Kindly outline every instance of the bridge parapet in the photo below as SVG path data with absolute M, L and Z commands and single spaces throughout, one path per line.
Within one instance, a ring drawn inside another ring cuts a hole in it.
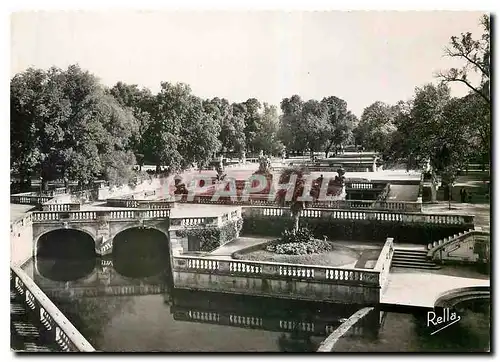
M 139 200 L 127 198 L 114 198 L 112 199 L 107 199 L 107 206 L 114 207 L 130 208 L 153 209 L 169 209 L 175 207 L 175 200 Z
M 90 344 L 60 311 L 30 278 L 25 274 L 23 270 L 17 267 L 11 266 L 10 275 L 11 290 L 13 290 L 24 299 L 29 313 L 36 322 L 45 330 L 47 335 L 65 352 L 95 352 L 95 350 Z
M 63 211 L 33 212 L 32 217 L 33 223 L 45 223 L 53 221 L 56 222 L 62 221 L 81 222 L 93 221 L 101 219 L 105 219 L 110 221 L 117 220 L 153 219 L 164 218 L 170 217 L 170 209 L 142 209 L 134 210 L 127 209 L 123 210 L 87 211 Z

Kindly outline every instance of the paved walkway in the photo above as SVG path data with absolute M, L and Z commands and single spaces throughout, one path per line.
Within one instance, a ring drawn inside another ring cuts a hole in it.
M 433 308 L 436 300 L 445 292 L 458 288 L 481 286 L 490 286 L 490 281 L 487 279 L 482 279 L 458 277 L 433 273 L 394 273 L 391 271 L 387 288 L 381 298 L 381 303 L 392 305 Z
M 10 222 L 13 222 L 24 217 L 25 214 L 29 211 L 36 208 L 35 207 L 34 205 L 33 205 L 10 204 Z
M 245 248 L 265 242 L 274 239 L 273 237 L 241 237 L 228 243 L 222 246 L 207 254 L 207 256 L 212 257 L 219 259 L 232 259 L 231 254 L 241 249 Z
M 486 231 L 490 231 L 490 216 L 491 218 L 490 205 L 488 204 L 479 204 L 461 203 L 451 202 L 451 210 L 449 209 L 449 205 L 447 201 L 444 201 L 433 204 L 422 204 L 422 213 L 441 214 L 459 214 L 474 215 L 475 225 L 481 227 Z
M 387 197 L 387 201 L 407 201 L 416 202 L 418 197 L 419 187 L 418 185 L 390 185 L 390 191 Z

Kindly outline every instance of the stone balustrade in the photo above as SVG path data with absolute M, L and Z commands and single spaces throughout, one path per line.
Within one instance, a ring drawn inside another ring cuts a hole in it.
M 10 275 L 11 290 L 13 290 L 24 299 L 29 314 L 35 323 L 43 327 L 45 333 L 65 352 L 95 352 L 95 350 L 90 344 L 42 291 L 25 273 L 21 268 L 11 266 Z
M 139 209 L 135 210 L 122 210 L 100 211 L 64 211 L 60 212 L 56 211 L 40 212 L 32 212 L 32 219 L 33 223 L 44 223 L 52 221 L 81 221 L 85 222 L 98 220 L 104 218 L 108 220 L 122 220 L 145 219 L 167 218 L 170 217 L 170 209 Z
M 40 196 L 30 192 L 31 193 L 19 194 L 11 195 L 10 198 L 10 203 L 13 204 L 37 205 L 40 205 L 48 202 L 54 197 L 50 196 Z
M 200 225 L 207 226 L 218 226 L 219 217 L 192 217 L 188 218 L 184 217 L 184 218 L 171 219 L 170 225 L 175 229 L 178 227 L 189 227 L 202 226 Z
M 175 204 L 174 200 L 139 200 L 127 198 L 114 198 L 112 199 L 107 199 L 106 202 L 107 206 L 113 207 L 128 208 L 156 209 L 163 209 L 174 208 Z
M 45 211 L 75 211 L 80 210 L 82 204 L 78 203 L 64 203 L 60 204 L 56 203 L 46 203 L 42 205 L 42 210 Z
M 230 275 L 250 277 L 261 277 L 291 280 L 302 280 L 321 281 L 322 283 L 352 285 L 361 286 L 359 285 L 379 286 L 379 272 L 367 269 L 349 269 L 323 266 L 301 265 L 282 263 L 233 260 L 224 260 L 212 259 L 204 257 L 184 256 L 173 256 L 173 271 L 204 273 L 220 275 Z
M 452 244 L 457 244 L 464 241 L 468 239 L 472 239 L 472 244 L 474 244 L 475 239 L 482 239 L 490 237 L 490 233 L 482 230 L 469 229 L 468 231 L 460 232 L 451 236 L 443 238 L 428 244 L 427 247 L 428 250 L 427 257 L 431 259 L 435 258 L 436 254 L 445 249 Z
M 375 188 L 373 184 L 371 183 L 346 183 L 346 188 L 359 189 L 373 189 Z
M 386 212 L 371 210 L 340 210 L 318 209 L 306 209 L 301 212 L 301 217 L 306 218 L 340 219 L 343 220 L 366 220 L 411 223 L 424 223 L 451 225 L 474 224 L 474 216 L 470 215 L 451 215 L 433 214 L 411 213 Z M 246 215 L 266 217 L 290 216 L 290 210 L 286 208 L 274 207 L 243 207 L 244 213 Z
M 335 209 L 361 209 L 384 210 L 391 210 L 405 212 L 420 212 L 422 209 L 422 202 L 392 201 L 355 200 L 336 200 L 332 201 L 326 200 L 319 200 L 308 203 L 307 208 Z M 209 195 L 198 195 L 189 199 L 186 194 L 179 198 L 178 202 L 185 203 L 204 204 L 227 205 L 256 206 L 263 206 L 276 207 L 276 202 L 267 195 L 252 194 L 247 200 L 240 197 L 233 199 L 226 197 L 215 198 Z M 290 202 L 286 202 L 284 206 L 288 207 Z
M 387 238 L 385 243 L 380 253 L 374 268 L 375 271 L 379 272 L 379 283 L 382 290 L 383 291 L 387 285 L 391 265 L 394 252 L 394 238 Z

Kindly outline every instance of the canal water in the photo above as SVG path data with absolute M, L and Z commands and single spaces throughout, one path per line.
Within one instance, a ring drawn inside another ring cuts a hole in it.
M 227 351 L 314 352 L 325 338 L 360 306 L 302 302 L 209 293 L 172 290 L 170 273 L 164 269 L 166 264 L 163 256 L 158 255 L 139 258 L 127 257 L 91 258 L 76 260 L 37 257 L 24 265 L 24 269 L 96 349 L 104 351 L 176 351 L 189 352 L 204 351 L 223 352 Z M 490 319 L 489 304 L 473 302 L 459 306 L 461 321 L 431 337 L 424 313 L 373 312 L 365 320 L 338 341 L 334 348 L 338 352 L 407 352 L 484 351 L 488 349 L 490 338 Z

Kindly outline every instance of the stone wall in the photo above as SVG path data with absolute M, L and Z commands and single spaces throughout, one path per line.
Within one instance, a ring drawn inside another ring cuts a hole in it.
M 97 194 L 98 200 L 105 200 L 108 198 L 114 198 L 122 196 L 146 191 L 155 190 L 163 190 L 165 194 L 165 198 L 168 194 L 168 185 L 169 179 L 165 178 L 153 178 L 150 180 L 145 180 L 140 184 L 133 188 L 128 185 L 124 185 L 119 187 L 112 187 L 104 186 L 98 189 Z
M 175 288 L 194 290 L 199 290 L 222 293 L 229 293 L 273 297 L 302 300 L 324 301 L 338 303 L 354 304 L 379 303 L 379 288 L 375 286 L 357 285 L 359 286 L 336 284 L 322 283 L 318 281 L 305 281 L 293 280 L 284 278 L 280 279 L 274 279 L 270 278 L 229 275 L 218 275 L 192 272 L 178 271 L 174 271 L 174 282 Z
M 327 236 L 331 240 L 343 240 L 384 242 L 389 237 L 393 237 L 396 243 L 416 243 L 426 245 L 431 242 L 468 229 L 468 225 L 456 225 L 416 223 L 409 223 L 389 221 L 369 220 L 350 220 L 313 218 L 300 218 L 300 226 L 310 228 L 316 237 L 323 239 L 323 236 Z M 264 216 L 244 215 L 244 219 L 242 231 L 242 235 L 257 235 L 278 237 L 286 229 L 291 227 L 293 223 L 292 218 L 285 216 Z
M 28 259 L 32 257 L 33 251 L 33 229 L 31 219 L 31 213 L 27 213 L 23 218 L 11 223 L 10 241 L 11 249 L 11 265 L 20 266 L 25 263 Z

